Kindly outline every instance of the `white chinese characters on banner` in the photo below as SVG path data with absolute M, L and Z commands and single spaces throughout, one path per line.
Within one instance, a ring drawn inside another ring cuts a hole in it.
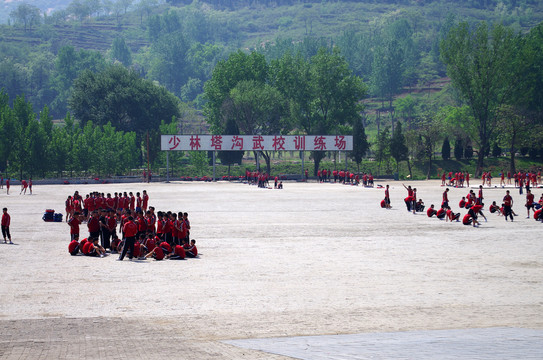
M 353 151 L 353 137 L 349 135 L 290 135 L 286 136 L 280 135 L 161 135 L 161 150 L 174 151 L 254 151 L 262 150 L 265 151 Z

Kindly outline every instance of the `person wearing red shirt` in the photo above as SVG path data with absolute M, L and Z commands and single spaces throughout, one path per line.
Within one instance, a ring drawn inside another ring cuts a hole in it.
M 87 225 L 89 233 L 89 237 L 92 238 L 96 237 L 97 238 L 99 237 L 100 231 L 101 225 L 100 227 L 99 215 L 98 211 L 94 210 L 92 214 L 87 223 Z
M 164 240 L 165 228 L 164 230 L 165 224 L 165 220 L 163 219 L 163 215 L 162 211 L 159 211 L 157 214 L 157 222 L 156 233 L 158 238 L 162 240 Z
M 436 212 L 436 217 L 441 220 L 445 218 L 446 214 L 446 211 L 443 206 Z
M 85 237 L 84 240 L 83 238 L 79 244 L 79 250 L 83 255 L 83 249 L 85 245 L 88 241 L 87 237 L 86 239 Z
M 135 198 L 132 192 L 130 192 L 129 195 L 129 203 L 128 205 L 130 210 L 133 211 L 135 210 Z
M 447 207 L 446 214 L 446 221 L 455 221 L 453 220 L 459 221 L 460 213 L 454 213 L 450 207 Z
M 499 215 L 499 211 L 500 209 L 498 205 L 497 207 L 496 201 L 492 201 L 494 202 L 490 205 L 489 209 L 490 213 L 494 213 L 498 212 Z
M 466 183 L 466 186 L 469 187 L 469 184 L 470 176 L 469 172 L 466 172 L 465 178 L 466 180 L 465 179 Z
M 512 209 L 513 203 L 513 199 L 510 194 L 510 191 L 508 190 L 507 189 L 506 194 L 503 199 L 504 207 L 504 212 L 506 222 L 507 220 L 508 215 L 511 219 L 511 221 L 513 221 L 513 217 L 512 213 L 513 213 Z
M 91 250 L 91 245 L 94 249 L 93 243 L 93 239 L 91 238 L 89 238 L 82 247 L 82 251 L 83 255 L 89 255 L 89 254 Z
M 137 192 L 136 195 L 136 212 L 138 212 L 142 210 L 142 199 L 139 192 Z
M 530 218 L 530 210 L 531 208 L 533 212 L 534 210 L 534 196 L 531 192 L 531 190 L 527 190 L 526 199 L 526 203 L 525 205 L 527 209 L 527 218 Z
M 10 181 L 9 176 L 6 180 L 6 190 L 7 190 L 6 194 L 9 195 L 10 183 Z
M 99 239 L 96 237 L 97 238 L 92 238 L 92 242 L 90 241 L 84 246 L 88 246 L 87 252 L 86 255 L 89 256 L 100 257 L 104 257 L 105 255 L 105 249 L 98 243 Z
M 111 195 L 109 192 L 107 195 L 106 201 L 105 199 L 107 210 L 115 210 L 115 199 L 111 197 Z
M 1 226 L 2 234 L 4 239 L 4 243 L 7 243 L 7 239 L 9 239 L 9 243 L 13 245 L 9 229 L 10 225 L 11 218 L 8 212 L 8 209 L 4 207 L 3 209 L 3 213 L 1 221 Z
M 141 234 L 145 234 L 147 231 L 147 222 L 143 215 L 143 213 L 140 209 L 140 211 L 137 211 L 137 216 L 136 223 L 138 228 L 138 232 L 137 234 L 138 238 Z
M 155 232 L 155 226 L 156 218 L 149 209 L 146 212 L 145 220 L 147 223 L 147 229 L 148 233 L 150 231 L 153 235 Z
M 464 197 L 463 196 L 459 203 L 459 207 L 462 208 L 464 208 L 466 204 L 466 198 Z
M 434 207 L 434 204 L 431 204 L 430 208 L 427 209 L 427 216 L 429 217 L 433 217 L 437 213 Z
M 78 239 L 73 239 L 69 244 L 68 248 L 70 255 L 75 256 L 79 253 L 79 242 L 76 240 Z
M 20 194 L 26 194 L 27 186 L 28 188 L 28 184 L 25 179 L 21 180 L 21 190 Z
M 184 260 L 186 256 L 185 250 L 183 246 L 179 245 L 175 245 L 175 246 L 172 253 L 165 256 L 171 260 Z
M 480 224 L 479 223 L 477 220 L 477 215 L 475 211 L 471 208 L 470 208 L 467 214 L 464 216 L 463 221 L 462 221 L 464 225 L 472 225 L 475 227 Z
M 149 197 L 146 190 L 143 190 L 142 201 L 142 207 L 143 211 L 147 211 L 148 205 Z
M 481 215 L 487 222 L 487 219 L 483 212 L 482 213 L 483 204 L 477 204 L 472 207 L 472 208 L 474 212 L 477 215 Z
M 449 200 L 448 201 L 448 196 L 449 188 L 445 188 L 447 189 L 443 192 L 442 199 L 442 207 L 444 206 L 448 206 Z
M 163 260 L 165 256 L 164 251 L 161 246 L 157 246 L 144 257 L 146 258 L 153 257 L 158 261 Z
M 81 218 L 80 213 L 76 211 L 76 212 L 73 213 L 73 215 L 68 222 L 68 224 L 70 227 L 70 234 L 71 240 L 72 240 L 79 237 L 79 226 L 81 223 Z
M 414 198 L 414 192 L 410 185 L 406 187 L 404 184 L 402 184 L 407 191 L 408 191 L 408 196 L 404 199 L 408 211 L 411 211 L 412 205 Z M 414 208 L 413 211 L 415 210 Z M 416 202 L 416 199 L 415 200 Z
M 123 260 L 127 252 L 129 252 L 129 259 L 132 259 L 134 255 L 134 248 L 136 236 L 138 230 L 137 225 L 132 221 L 134 220 L 132 216 L 128 216 L 128 221 L 124 224 L 123 229 L 124 234 L 125 238 L 125 243 L 121 254 L 118 260 L 121 261 Z
M 389 190 L 389 186 L 387 183 L 385 191 L 385 196 L 384 200 L 385 202 L 385 206 L 388 210 L 389 209 L 391 208 L 391 204 Z
M 186 256 L 189 257 L 194 258 L 198 256 L 198 251 L 195 244 L 196 243 L 194 239 L 192 239 L 189 246 L 188 242 L 187 241 L 184 245 Z

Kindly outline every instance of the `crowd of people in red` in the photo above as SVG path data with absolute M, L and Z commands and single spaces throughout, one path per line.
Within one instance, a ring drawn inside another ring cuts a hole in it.
M 448 221 L 461 221 L 465 225 L 470 225 L 477 226 L 480 224 L 478 219 L 481 215 L 487 222 L 487 219 L 483 212 L 484 205 L 483 200 L 484 185 L 491 186 L 492 173 L 489 171 L 482 174 L 482 183 L 478 189 L 478 194 L 475 194 L 474 190 L 470 189 L 467 195 L 462 197 L 459 203 L 460 209 L 466 209 L 467 213 L 460 219 L 461 214 L 453 211 L 449 204 L 449 188 L 447 187 L 442 195 L 441 207 L 437 210 L 433 203 L 426 211 L 427 217 L 435 217 Z M 500 174 L 501 181 L 500 185 L 504 187 L 514 179 L 515 183 L 514 187 L 519 188 L 519 192 L 522 196 L 524 187 L 526 190 L 526 199 L 525 206 L 527 210 L 527 218 L 530 218 L 530 211 L 532 211 L 533 218 L 538 221 L 543 221 L 543 194 L 537 203 L 532 193 L 531 188 L 536 187 L 541 183 L 541 177 L 540 172 L 525 172 L 521 171 L 512 175 L 507 173 L 508 181 L 506 185 L 505 180 L 505 174 L 502 170 Z M 496 201 L 493 201 L 489 208 L 490 212 L 504 217 L 507 222 L 509 220 L 514 221 L 514 216 L 518 216 L 513 210 L 513 200 L 509 189 L 506 193 L 501 202 L 501 206 L 497 205 Z M 449 173 L 444 172 L 441 178 L 443 186 L 465 187 L 469 187 L 469 173 L 465 172 Z M 402 185 L 406 188 L 408 194 L 404 201 L 408 211 L 415 213 L 424 211 L 425 206 L 423 200 L 417 197 L 417 189 L 410 186 Z M 381 202 L 381 208 L 391 208 L 390 201 L 389 185 L 386 185 L 385 192 L 385 197 Z
M 122 261 L 127 254 L 129 259 L 135 258 L 142 260 L 152 257 L 158 260 L 168 259 L 181 260 L 187 257 L 198 257 L 198 252 L 195 239 L 189 240 L 190 232 L 190 223 L 187 212 L 155 212 L 155 208 L 149 205 L 149 197 L 145 189 L 142 197 L 138 191 L 135 196 L 130 192 L 107 194 L 96 192 L 86 195 L 85 199 L 76 191 L 73 196 L 68 196 L 66 203 L 67 222 L 70 228 L 70 235 L 71 241 L 68 247 L 69 253 L 74 256 L 80 254 L 90 256 L 103 257 L 110 253 L 120 253 L 118 260 Z M 80 241 L 80 225 L 86 222 L 89 235 Z M 116 229 L 119 225 L 119 235 Z

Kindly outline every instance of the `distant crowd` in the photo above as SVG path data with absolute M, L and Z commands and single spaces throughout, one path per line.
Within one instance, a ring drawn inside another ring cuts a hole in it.
M 426 211 L 427 216 L 449 221 L 461 221 L 465 225 L 472 225 L 476 227 L 480 225 L 479 216 L 487 222 L 487 218 L 483 212 L 484 208 L 484 186 L 492 187 L 492 175 L 489 171 L 482 174 L 482 184 L 479 185 L 477 195 L 471 188 L 466 196 L 461 197 L 458 205 L 462 209 L 466 209 L 467 213 L 460 220 L 461 214 L 453 211 L 449 204 L 449 187 L 461 188 L 465 186 L 469 188 L 469 173 L 465 172 L 449 173 L 443 173 L 441 186 L 447 186 L 442 195 L 441 205 L 437 208 L 433 203 Z M 526 192 L 525 205 L 527 213 L 527 218 L 531 218 L 530 211 L 536 221 L 543 221 L 543 193 L 536 203 L 532 188 L 541 184 L 541 172 L 527 172 L 521 171 L 514 174 L 509 173 L 506 175 L 503 171 L 499 174 L 501 187 L 512 185 L 512 179 L 514 183 L 514 187 L 519 189 L 519 194 L 523 194 L 524 188 Z M 503 198 L 499 203 L 494 200 L 488 208 L 489 212 L 504 217 L 506 221 L 514 221 L 514 216 L 518 216 L 513 209 L 514 202 L 510 190 L 506 190 Z M 416 195 L 418 189 L 403 185 L 407 191 L 407 196 L 404 200 L 407 210 L 414 213 L 425 211 L 425 205 L 422 199 Z M 386 185 L 384 198 L 381 202 L 381 208 L 392 208 L 389 190 L 389 185 Z

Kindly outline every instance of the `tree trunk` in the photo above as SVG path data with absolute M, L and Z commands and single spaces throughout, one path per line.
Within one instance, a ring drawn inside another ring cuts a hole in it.
M 269 153 L 267 151 L 263 151 L 262 154 L 262 155 L 265 160 L 266 164 L 267 174 L 270 175 L 271 173 L 271 157 Z
M 428 165 L 427 178 L 425 179 L 429 180 L 430 178 L 432 163 L 432 156 L 431 153 L 428 159 Z
M 515 158 L 516 149 L 515 148 L 515 142 L 513 138 L 511 145 L 511 147 L 510 152 L 511 150 L 510 159 L 510 170 L 512 173 L 516 173 Z
M 324 157 L 324 152 L 320 151 L 313 151 L 314 165 L 314 176 L 317 176 L 317 173 L 319 169 L 319 165 L 321 161 Z

